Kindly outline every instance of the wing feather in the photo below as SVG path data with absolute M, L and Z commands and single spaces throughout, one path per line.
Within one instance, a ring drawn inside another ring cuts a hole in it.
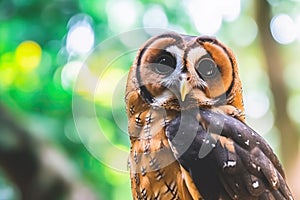
M 166 130 L 167 136 L 177 159 L 181 164 L 190 174 L 202 196 L 206 199 L 279 199 L 293 199 L 292 195 L 286 182 L 283 168 L 273 150 L 263 138 L 246 124 L 238 120 L 233 117 L 209 110 L 200 109 L 182 113 L 182 114 L 170 122 Z

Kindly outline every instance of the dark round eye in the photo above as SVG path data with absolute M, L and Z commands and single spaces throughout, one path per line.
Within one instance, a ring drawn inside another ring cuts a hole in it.
M 209 58 L 205 58 L 201 60 L 197 67 L 197 70 L 203 78 L 214 78 L 218 71 L 218 69 L 215 62 L 211 59 Z
M 168 74 L 171 74 L 174 70 L 176 66 L 176 61 L 175 57 L 174 57 L 169 53 L 165 53 L 161 55 L 155 60 L 154 67 L 155 72 L 158 72 L 156 73 L 164 75 Z

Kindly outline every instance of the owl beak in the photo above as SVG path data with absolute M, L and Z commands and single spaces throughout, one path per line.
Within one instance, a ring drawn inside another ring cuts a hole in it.
M 186 96 L 190 91 L 192 89 L 190 89 L 188 81 L 187 82 L 186 78 L 183 78 L 180 82 L 180 93 L 182 102 L 184 102 L 186 98 Z

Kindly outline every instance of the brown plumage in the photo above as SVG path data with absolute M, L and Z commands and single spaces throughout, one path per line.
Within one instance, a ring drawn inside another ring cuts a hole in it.
M 239 78 L 236 60 L 231 50 L 214 38 L 182 35 L 175 33 L 167 33 L 151 38 L 141 47 L 132 66 L 128 76 L 125 98 L 128 117 L 128 128 L 131 144 L 131 150 L 129 159 L 132 193 L 134 199 L 266 199 L 272 199 L 273 191 L 280 191 L 285 198 L 291 196 L 285 183 L 283 171 L 278 160 L 264 140 L 258 136 L 252 129 L 245 125 L 241 82 Z M 259 188 L 260 192 L 246 190 L 245 188 L 252 184 L 240 175 L 246 173 L 245 177 L 256 177 L 259 185 L 254 184 L 255 189 Z M 244 162 L 251 161 L 257 158 L 265 160 L 264 162 L 252 162 L 262 168 L 260 172 L 253 172 Z M 272 182 L 274 177 L 281 183 L 280 187 Z M 231 188 L 236 184 L 243 185 L 242 189 Z M 263 145 L 252 146 L 254 142 L 262 143 Z M 202 142 L 209 138 L 208 146 Z M 208 120 L 212 117 L 220 122 Z M 264 185 L 265 190 L 261 189 L 260 185 Z M 226 170 L 228 166 L 233 169 Z

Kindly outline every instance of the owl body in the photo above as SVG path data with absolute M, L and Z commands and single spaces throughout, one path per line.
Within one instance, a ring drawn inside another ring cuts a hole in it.
M 142 97 L 139 90 L 133 90 L 126 94 L 126 100 L 129 122 L 129 133 L 131 144 L 131 148 L 129 160 L 130 175 L 133 199 L 185 199 L 189 200 L 196 199 L 201 199 L 200 193 L 197 190 L 195 185 L 186 171 L 176 160 L 172 151 L 165 132 L 165 128 L 170 120 L 174 119 L 179 113 L 179 111 L 171 109 L 165 110 L 155 106 L 149 106 Z M 132 83 L 135 82 L 135 78 L 129 75 L 128 79 L 134 80 Z M 134 71 L 129 74 L 134 75 Z M 185 173 L 187 177 L 183 177 Z
M 256 137 L 256 133 L 249 127 L 244 124 L 244 112 L 241 82 L 239 78 L 236 60 L 231 50 L 214 38 L 182 35 L 175 33 L 167 33 L 151 38 L 141 47 L 131 68 L 128 76 L 125 97 L 128 120 L 128 129 L 131 145 L 130 155 L 128 163 L 130 170 L 131 184 L 133 199 L 265 199 L 269 199 L 260 197 L 268 192 L 272 195 L 272 189 L 276 191 L 280 190 L 287 199 L 291 196 L 289 190 L 284 181 L 284 175 L 280 164 L 273 152 L 262 138 Z M 268 160 L 263 163 L 252 162 L 253 164 L 270 171 L 269 175 L 262 178 L 265 173 L 255 173 L 242 162 L 249 162 L 258 158 Z M 250 189 L 252 177 L 258 177 L 259 191 Z M 251 146 L 254 141 L 263 144 L 261 147 Z M 267 184 L 269 180 L 272 187 L 261 187 Z M 279 181 L 284 182 L 281 187 L 276 185 Z M 237 189 L 235 185 L 242 185 L 243 189 Z M 272 186 L 272 179 L 279 180 Z M 212 121 L 211 118 L 224 120 Z M 247 184 L 239 184 L 243 181 Z M 227 170 L 228 166 L 231 170 Z M 264 190 L 260 188 L 268 188 Z

